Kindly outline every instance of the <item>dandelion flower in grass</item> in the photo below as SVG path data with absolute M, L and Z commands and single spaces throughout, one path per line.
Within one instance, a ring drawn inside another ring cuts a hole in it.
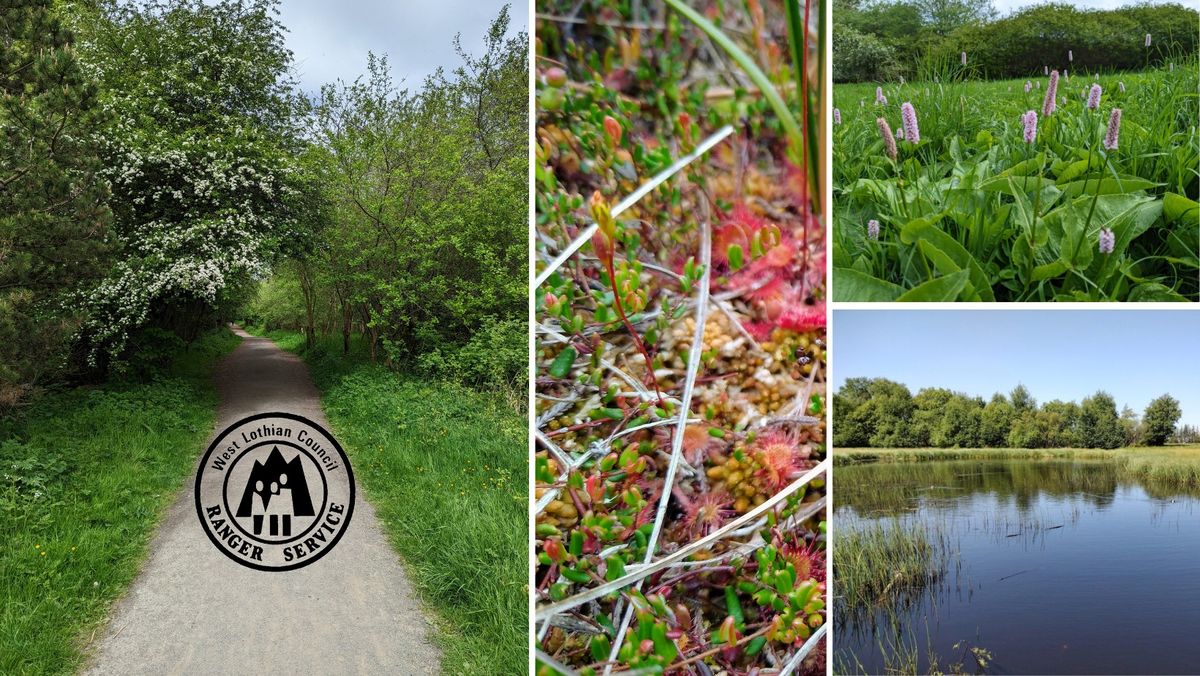
M 894 161 L 897 157 L 897 150 L 896 141 L 888 121 L 880 116 L 877 120 L 877 125 L 884 142 L 884 148 L 887 155 Z
M 1023 135 L 1025 143 L 1029 144 L 1033 143 L 1036 137 L 1037 129 L 1037 115 L 1036 111 L 1030 110 L 1025 113 L 1022 117 L 1023 127 Z
M 1101 87 L 1098 83 L 1094 83 L 1089 90 L 1087 98 L 1087 109 L 1097 109 L 1099 106 L 1101 95 Z
M 839 125 L 842 123 L 841 114 L 839 109 L 835 107 L 833 110 L 833 121 L 835 125 Z
M 901 111 L 905 140 L 917 145 L 920 140 L 920 135 L 917 117 L 915 110 L 911 102 L 904 102 L 901 106 Z
M 1110 229 L 1106 228 L 1102 228 L 1099 233 L 1099 238 L 1098 245 L 1100 253 L 1107 255 L 1113 252 L 1115 245 L 1115 233 Z
M 1114 150 L 1118 148 L 1119 135 L 1122 110 L 1118 108 L 1114 108 L 1111 114 L 1103 144 L 1107 150 Z
M 1148 49 L 1151 45 L 1151 34 L 1146 32 L 1145 36 L 1144 45 Z
M 1029 93 L 1032 89 L 1033 87 L 1032 82 L 1027 80 L 1025 84 L 1024 85 L 1024 91 L 1025 93 Z
M 876 103 L 882 105 L 887 105 L 887 98 L 884 96 L 883 91 L 881 86 L 877 86 L 876 91 Z
M 1055 70 L 1050 73 L 1047 90 L 1045 96 L 1042 109 L 1042 113 L 1043 117 L 1049 117 L 1056 109 L 1057 92 L 1059 79 L 1058 71 Z
M 878 240 L 880 232 L 880 222 L 875 219 L 870 219 L 867 224 L 867 233 L 869 238 L 873 240 Z

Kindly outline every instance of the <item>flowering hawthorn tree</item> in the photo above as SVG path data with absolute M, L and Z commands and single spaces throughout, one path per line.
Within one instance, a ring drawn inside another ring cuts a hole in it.
M 273 256 L 303 238 L 302 179 L 294 158 L 293 107 L 287 70 L 291 62 L 271 0 L 206 4 L 198 0 L 109 4 L 81 20 L 86 62 L 105 93 L 105 106 L 115 120 L 101 136 L 102 174 L 111 184 L 115 243 L 120 253 L 110 275 L 83 299 L 90 316 L 81 333 L 81 348 L 89 363 L 100 367 L 122 352 L 134 331 L 151 323 L 189 337 L 240 298 L 249 281 L 266 273 Z

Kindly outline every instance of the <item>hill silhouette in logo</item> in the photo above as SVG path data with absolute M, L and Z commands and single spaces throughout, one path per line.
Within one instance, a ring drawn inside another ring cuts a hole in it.
M 274 447 L 264 463 L 255 460 L 236 512 L 237 517 L 252 516 L 252 495 L 258 492 L 266 508 L 272 496 L 269 488 L 272 481 L 277 481 L 281 475 L 288 477 L 285 486 L 292 491 L 293 516 L 315 516 L 299 453 L 290 461 L 285 461 L 278 447 Z M 255 485 L 260 479 L 263 483 L 263 491 L 256 491 Z

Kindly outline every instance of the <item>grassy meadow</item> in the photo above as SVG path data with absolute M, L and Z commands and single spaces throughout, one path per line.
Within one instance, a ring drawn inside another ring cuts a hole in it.
M 215 422 L 216 395 L 210 377 L 214 362 L 237 345 L 240 340 L 226 330 L 203 337 L 176 355 L 164 368 L 142 377 L 116 378 L 102 386 L 43 392 L 26 409 L 0 421 L 0 585 L 5 591 L 5 602 L 0 609 L 0 673 L 70 673 L 80 664 L 110 603 L 121 596 L 135 577 L 160 518 L 194 468 L 196 459 Z
M 527 667 L 527 475 L 526 418 L 503 393 L 491 394 L 425 378 L 410 377 L 371 363 L 362 340 L 353 341 L 350 356 L 342 356 L 340 336 L 318 342 L 315 348 L 306 351 L 302 333 L 274 331 L 265 334 L 283 348 L 300 354 L 309 366 L 333 431 L 348 454 L 366 498 L 374 505 L 390 540 L 401 556 L 423 601 L 436 611 L 434 618 L 443 655 L 442 673 L 466 674 L 524 673 Z
M 882 85 L 885 103 L 877 103 L 875 83 L 844 84 L 834 87 L 834 104 L 841 116 L 833 134 L 834 218 L 833 231 L 834 299 L 845 301 L 1051 301 L 1159 301 L 1200 300 L 1200 204 L 1197 63 L 1194 57 L 1170 67 L 1138 73 L 1069 73 L 1059 79 L 1054 112 L 1048 117 L 1042 111 L 1049 80 L 1042 72 L 1025 79 L 983 81 L 971 79 L 970 69 L 946 69 L 926 80 Z M 912 103 L 919 127 L 918 143 L 902 137 L 901 103 Z M 876 119 L 883 117 L 897 136 L 897 158 L 889 159 Z M 1122 110 L 1116 147 L 1109 150 L 1103 142 L 1114 109 Z M 1022 115 L 1037 112 L 1036 132 L 1026 143 Z M 1102 89 L 1097 107 L 1089 110 L 1086 98 L 1094 82 Z M 1100 252 L 1101 231 L 1114 240 L 1111 252 Z M 878 235 L 872 238 L 871 220 L 879 223 Z

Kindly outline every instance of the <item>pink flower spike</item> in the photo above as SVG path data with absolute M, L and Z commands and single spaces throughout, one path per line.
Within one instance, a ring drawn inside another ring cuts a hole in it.
M 967 62 L 967 56 L 965 51 L 963 51 L 960 55 L 961 64 L 962 66 L 966 66 Z
M 1068 60 L 1073 63 L 1073 52 L 1072 50 L 1068 50 Z
M 1056 69 L 1050 73 L 1048 85 L 1043 104 L 1042 113 L 1043 117 L 1048 117 L 1053 114 L 1056 108 L 1057 93 L 1059 78 L 1059 74 Z
M 882 116 L 877 119 L 877 125 L 884 142 L 884 148 L 886 153 L 891 160 L 896 160 L 897 156 L 897 150 L 896 141 L 888 121 Z
M 905 140 L 914 144 L 919 144 L 920 140 L 920 135 L 917 117 L 915 110 L 911 102 L 904 102 L 901 106 L 901 113 Z
M 870 239 L 874 240 L 878 240 L 880 232 L 880 221 L 871 218 L 868 222 L 867 232 Z
M 1094 110 L 1098 108 L 1099 106 L 1101 95 L 1101 87 L 1098 83 L 1094 83 L 1089 90 L 1087 98 L 1087 108 Z
M 835 125 L 839 125 L 842 123 L 841 114 L 839 109 L 835 107 L 833 110 L 833 121 Z
M 1036 138 L 1037 128 L 1037 115 L 1036 111 L 1030 110 L 1025 113 L 1022 120 L 1024 125 L 1023 134 L 1025 143 L 1032 144 Z
M 887 105 L 887 98 L 884 96 L 883 91 L 881 86 L 877 86 L 876 93 L 876 104 L 883 105 Z
M 1145 48 L 1149 48 L 1151 45 L 1151 34 L 1146 32 L 1145 36 L 1145 40 L 1144 44 Z
M 1102 228 L 1099 234 L 1098 248 L 1100 253 L 1107 255 L 1112 253 L 1115 247 L 1115 233 L 1110 229 L 1106 228 Z
M 1122 112 L 1121 108 L 1114 108 L 1111 114 L 1103 144 L 1107 150 L 1116 150 L 1118 146 L 1119 135 Z
M 1033 87 L 1032 82 L 1027 80 L 1025 84 L 1024 85 L 1024 91 L 1025 93 L 1029 93 L 1032 89 Z

